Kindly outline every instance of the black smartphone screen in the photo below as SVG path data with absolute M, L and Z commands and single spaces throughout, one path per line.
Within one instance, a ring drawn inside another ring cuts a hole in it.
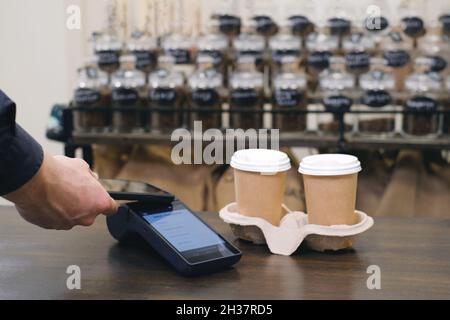
M 159 201 L 157 200 L 166 201 L 171 201 L 175 198 L 173 195 L 163 190 L 149 184 L 143 182 L 114 179 L 99 179 L 99 180 L 103 187 L 107 190 L 111 197 L 117 200 L 124 200 Z
M 228 245 L 226 241 L 189 210 L 186 207 L 176 206 L 172 209 L 166 211 L 150 213 L 146 212 L 141 212 L 143 219 L 147 222 L 190 263 L 194 263 L 231 256 L 235 254 Z

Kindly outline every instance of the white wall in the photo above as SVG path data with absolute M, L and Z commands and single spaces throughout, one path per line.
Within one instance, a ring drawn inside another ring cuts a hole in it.
M 69 101 L 72 91 L 76 69 L 82 61 L 83 51 L 83 30 L 69 31 L 66 27 L 66 1 L 56 0 L 1 0 L 0 5 L 0 88 L 17 103 L 17 121 L 49 152 L 53 154 L 63 154 L 62 144 L 49 141 L 45 136 L 45 128 L 51 107 L 55 102 L 65 103 Z M 70 3 L 77 3 L 77 1 L 70 1 Z
M 17 121 L 24 127 L 40 142 L 46 145 L 49 150 L 56 153 L 60 151 L 58 145 L 46 142 L 44 135 L 44 129 L 48 114 L 49 106 L 56 101 L 65 101 L 69 92 L 66 79 L 67 73 L 67 67 L 64 46 L 63 10 L 63 1 L 40 1 L 8 0 L 0 2 L 0 37 L 1 41 L 0 62 L 0 87 L 17 103 Z

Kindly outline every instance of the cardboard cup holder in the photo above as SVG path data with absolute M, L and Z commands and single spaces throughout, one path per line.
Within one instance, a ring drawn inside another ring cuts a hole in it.
M 299 211 L 290 211 L 283 205 L 285 213 L 278 226 L 274 226 L 262 218 L 245 216 L 238 213 L 236 203 L 230 203 L 220 210 L 219 215 L 223 221 L 229 224 L 235 237 L 252 242 L 255 244 L 266 244 L 272 253 L 282 255 L 290 255 L 295 252 L 304 240 L 310 249 L 321 251 L 331 250 L 335 251 L 352 247 L 355 237 L 372 227 L 374 223 L 373 219 L 362 211 L 354 210 L 358 216 L 358 223 L 351 225 L 336 225 L 328 226 L 309 224 L 307 214 Z

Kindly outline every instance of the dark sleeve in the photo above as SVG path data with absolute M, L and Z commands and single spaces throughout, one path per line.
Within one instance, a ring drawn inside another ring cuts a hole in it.
M 39 143 L 32 138 L 25 130 L 15 123 L 15 119 L 16 107 L 14 102 L 12 101 L 0 90 L 0 196 L 1 196 L 16 190 L 32 178 L 41 166 L 43 159 L 43 150 Z

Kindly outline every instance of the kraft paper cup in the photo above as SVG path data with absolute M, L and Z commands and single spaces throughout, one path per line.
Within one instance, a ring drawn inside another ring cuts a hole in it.
M 282 205 L 284 195 L 286 175 L 291 166 L 287 154 L 280 151 L 265 149 L 248 149 L 235 152 L 232 157 L 230 165 L 234 168 L 235 190 L 235 196 L 237 204 L 238 212 L 243 215 L 262 218 L 274 225 L 278 226 L 283 215 Z
M 300 164 L 299 171 L 303 175 L 306 203 L 308 218 L 308 223 L 328 226 L 342 224 L 351 225 L 357 223 L 357 215 L 355 211 L 358 172 L 361 171 L 361 165 L 357 157 L 343 154 L 320 154 L 303 158 Z

